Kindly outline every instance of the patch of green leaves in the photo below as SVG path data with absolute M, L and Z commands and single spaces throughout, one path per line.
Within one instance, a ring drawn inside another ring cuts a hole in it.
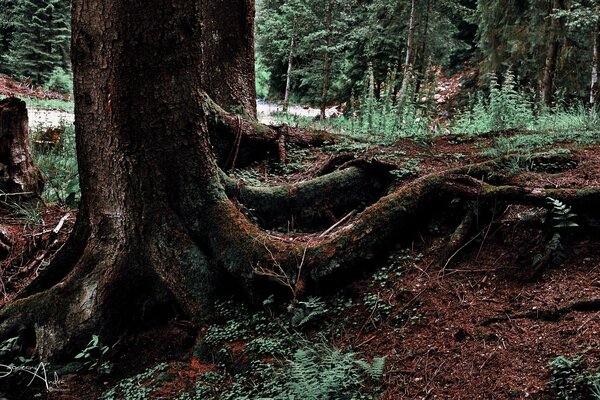
M 94 371 L 100 374 L 110 374 L 113 364 L 106 359 L 109 348 L 108 346 L 102 344 L 102 343 L 97 335 L 93 335 L 90 341 L 83 350 L 74 357 L 78 361 L 82 362 L 84 368 L 90 371 Z
M 46 182 L 43 194 L 43 200 L 50 202 L 58 202 L 69 206 L 76 207 L 81 196 L 80 191 L 78 169 L 75 146 L 74 129 L 74 125 L 68 125 L 64 127 L 59 142 L 53 145 L 36 145 L 32 146 L 32 154 L 35 164 L 39 167 Z
M 168 365 L 165 363 L 160 363 L 154 367 L 132 377 L 128 378 L 122 380 L 101 396 L 101 400 L 119 400 L 123 399 L 132 400 L 145 400 L 149 398 L 152 391 L 152 380 L 156 379 L 160 372 L 165 371 Z
M 548 369 L 550 373 L 550 377 L 547 384 L 549 389 L 553 394 L 557 400 L 600 400 L 600 371 L 593 372 L 585 367 L 583 355 L 580 355 L 572 358 L 568 358 L 563 356 L 559 356 L 552 360 L 548 365 Z

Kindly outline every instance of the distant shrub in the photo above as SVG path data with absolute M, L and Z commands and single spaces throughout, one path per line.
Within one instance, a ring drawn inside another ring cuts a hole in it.
M 56 67 L 52 72 L 48 80 L 45 85 L 45 89 L 65 94 L 70 94 L 73 90 L 73 85 L 72 78 L 71 74 L 67 72 L 61 67 Z

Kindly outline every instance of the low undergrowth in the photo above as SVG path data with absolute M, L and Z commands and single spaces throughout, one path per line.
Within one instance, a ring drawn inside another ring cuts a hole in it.
M 579 355 L 572 358 L 563 356 L 559 356 L 552 360 L 547 366 L 550 377 L 548 381 L 548 389 L 554 395 L 556 400 L 600 400 L 600 370 L 595 370 L 587 366 L 583 355 Z
M 360 347 L 366 335 L 373 335 L 382 324 L 397 326 L 397 334 L 401 335 L 421 321 L 418 302 L 406 309 L 394 299 L 394 293 L 401 291 L 403 271 L 417 260 L 409 251 L 402 251 L 393 256 L 362 283 L 365 289 L 355 293 L 341 292 L 323 297 L 311 297 L 287 307 L 279 306 L 272 297 L 265 300 L 261 309 L 253 310 L 234 300 L 218 303 L 215 309 L 216 321 L 204 328 L 191 356 L 191 363 L 211 366 L 198 376 L 192 387 L 179 391 L 172 391 L 170 395 L 179 400 L 204 399 L 282 399 L 326 400 L 331 399 L 376 399 L 381 393 L 381 385 L 385 369 L 386 354 L 361 354 Z M 104 394 L 103 399 L 110 400 L 120 398 L 137 399 L 158 392 L 173 378 L 165 364 L 160 364 L 138 375 L 122 380 Z

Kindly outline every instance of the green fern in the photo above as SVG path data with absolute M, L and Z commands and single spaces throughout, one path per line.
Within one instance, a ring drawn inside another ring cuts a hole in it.
M 363 360 L 355 360 L 355 363 L 363 369 L 373 381 L 378 381 L 382 378 L 384 370 L 386 357 L 375 357 L 372 363 L 368 363 L 367 361 Z
M 572 212 L 571 208 L 561 201 L 550 197 L 547 198 L 548 203 L 551 208 L 550 212 L 553 223 L 553 227 L 558 229 L 567 228 L 578 227 L 578 224 L 573 220 L 578 216 Z

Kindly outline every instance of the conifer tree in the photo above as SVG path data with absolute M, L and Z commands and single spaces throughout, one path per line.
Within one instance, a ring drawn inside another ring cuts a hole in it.
M 12 4 L 12 26 L 13 32 L 10 39 L 6 61 L 7 68 L 11 74 L 19 78 L 30 78 L 35 84 L 42 84 L 46 82 L 55 67 L 69 69 L 70 13 L 70 3 L 66 0 L 19 0 Z

